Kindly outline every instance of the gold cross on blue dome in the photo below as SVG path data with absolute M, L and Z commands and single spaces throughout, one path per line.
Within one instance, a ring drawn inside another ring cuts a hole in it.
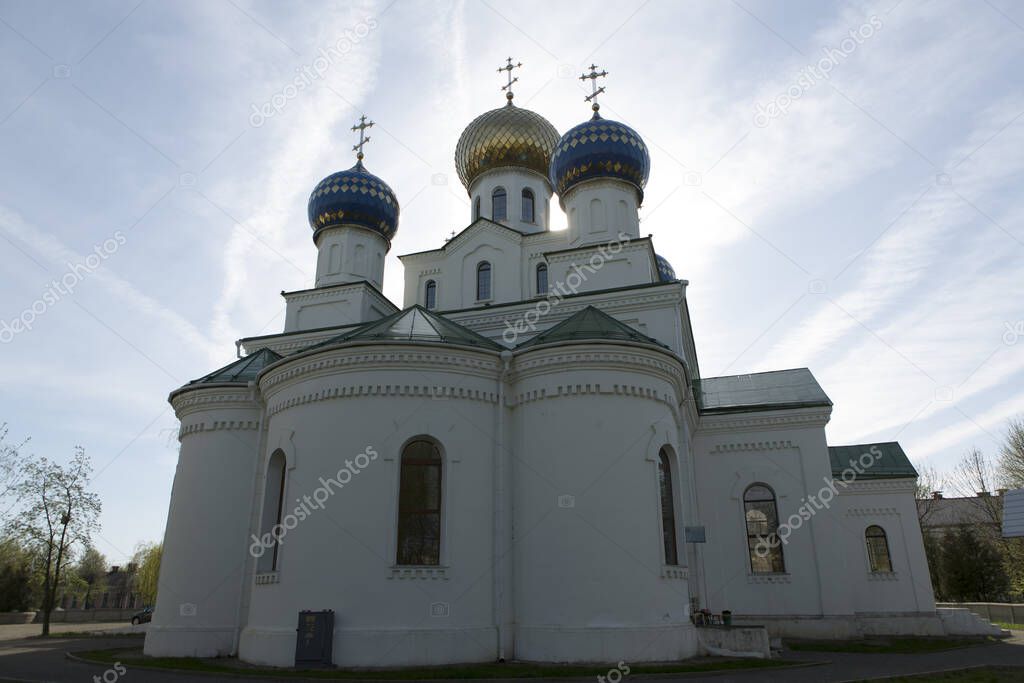
M 365 130 L 374 125 L 373 121 L 367 122 L 367 118 L 365 115 L 361 115 L 359 124 L 352 126 L 351 130 L 355 131 L 359 130 L 359 143 L 353 146 L 353 150 L 357 152 L 357 159 L 360 163 L 364 157 L 363 150 L 363 146 L 372 139 L 368 136 L 365 136 Z
M 600 107 L 597 101 L 597 96 L 605 92 L 605 86 L 597 87 L 597 78 L 607 76 L 608 72 L 605 70 L 598 72 L 596 64 L 590 64 L 590 73 L 584 73 L 578 78 L 583 81 L 590 80 L 592 85 L 592 93 L 585 97 L 585 101 L 593 101 L 592 108 L 596 117 Z

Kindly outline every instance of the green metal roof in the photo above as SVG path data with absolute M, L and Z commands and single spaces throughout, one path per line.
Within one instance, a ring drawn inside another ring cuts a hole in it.
M 446 343 L 473 346 L 494 350 L 504 350 L 501 345 L 467 328 L 428 310 L 418 304 L 411 307 L 308 347 L 302 351 L 306 351 L 351 341 L 400 341 Z
M 833 405 L 808 368 L 800 368 L 779 371 L 697 379 L 692 382 L 698 409 L 701 413 L 721 413 L 772 410 Z
M 572 342 L 584 340 L 600 340 L 629 341 L 656 345 L 665 348 L 669 348 L 655 339 L 644 335 L 593 306 L 587 307 L 547 330 L 520 344 L 515 348 L 520 349 L 542 344 L 558 342 Z
M 856 480 L 902 478 L 916 478 L 918 474 L 898 442 L 882 442 L 880 443 L 840 446 L 832 446 L 828 448 L 831 467 L 833 477 L 841 477 L 845 470 L 852 469 L 856 474 Z
M 203 377 L 191 381 L 187 385 L 221 383 L 237 383 L 244 384 L 254 380 L 259 372 L 272 363 L 283 357 L 268 348 L 264 347 L 249 355 L 235 361 Z

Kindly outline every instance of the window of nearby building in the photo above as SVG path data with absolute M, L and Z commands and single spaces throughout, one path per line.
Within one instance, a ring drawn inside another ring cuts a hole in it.
M 435 309 L 436 304 L 436 282 L 433 280 L 428 280 L 425 286 L 424 306 L 429 310 Z
M 528 188 L 522 190 L 522 222 L 533 223 L 535 220 L 534 193 Z
M 784 561 L 781 541 L 778 537 L 778 512 L 775 494 L 771 488 L 764 484 L 754 484 L 747 488 L 744 494 L 744 506 L 748 551 L 751 570 L 754 574 L 767 573 L 781 573 L 785 571 Z
M 666 448 L 661 448 L 659 455 L 659 461 L 658 472 L 661 512 L 664 553 L 664 560 L 666 565 L 677 565 L 678 561 L 675 514 L 671 464 L 669 454 Z
M 481 199 L 478 195 L 474 201 L 474 211 L 473 216 L 474 220 L 480 218 L 481 212 Z
M 504 188 L 498 187 L 492 192 L 492 220 L 497 221 L 507 220 L 507 195 Z
M 401 458 L 397 552 L 396 564 L 401 565 L 440 565 L 441 525 L 442 459 L 439 448 L 433 441 L 421 438 L 412 441 L 404 448 Z
M 479 264 L 477 268 L 477 301 L 491 300 L 491 264 L 485 260 Z
M 548 268 L 546 264 L 541 263 L 536 266 L 536 291 L 538 295 L 546 294 L 548 291 Z
M 867 527 L 865 533 L 865 538 L 871 572 L 892 572 L 893 570 L 885 531 L 879 526 L 874 525 Z

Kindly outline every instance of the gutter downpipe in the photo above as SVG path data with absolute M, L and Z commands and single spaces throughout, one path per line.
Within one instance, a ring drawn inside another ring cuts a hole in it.
M 506 518 L 505 501 L 504 460 L 503 454 L 505 437 L 505 383 L 513 356 L 511 351 L 505 350 L 500 353 L 502 367 L 499 373 L 497 391 L 498 406 L 493 468 L 494 542 L 494 583 L 493 596 L 497 637 L 497 660 L 504 663 L 506 654 L 504 643 L 507 606 L 506 602 L 505 585 L 509 579 L 506 575 L 505 567 L 506 557 L 508 553 L 505 533 L 508 522 Z

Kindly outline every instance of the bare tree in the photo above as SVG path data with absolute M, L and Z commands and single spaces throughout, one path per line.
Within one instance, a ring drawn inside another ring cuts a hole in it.
M 71 462 L 63 466 L 43 458 L 26 464 L 23 476 L 16 489 L 27 507 L 8 523 L 8 530 L 41 558 L 44 570 L 43 620 L 42 635 L 49 635 L 51 614 L 54 608 L 62 570 L 71 559 L 75 548 L 88 546 L 93 532 L 99 528 L 98 520 L 101 504 L 98 496 L 88 490 L 91 465 L 83 448 L 77 446 Z
M 1001 449 L 999 464 L 999 479 L 1001 484 L 1008 488 L 1024 488 L 1024 418 L 1018 417 L 1009 421 L 1004 444 Z
M 17 503 L 18 499 L 18 485 L 21 480 L 26 458 L 22 453 L 22 449 L 29 440 L 28 438 L 17 444 L 8 443 L 7 438 L 9 430 L 7 424 L 3 422 L 0 426 L 0 510 L 5 518 Z
M 918 475 L 916 486 L 916 497 L 918 501 L 917 505 L 919 520 L 923 528 L 934 510 L 936 503 L 932 495 L 941 492 L 944 486 L 944 481 L 934 467 L 923 465 L 915 465 Z

